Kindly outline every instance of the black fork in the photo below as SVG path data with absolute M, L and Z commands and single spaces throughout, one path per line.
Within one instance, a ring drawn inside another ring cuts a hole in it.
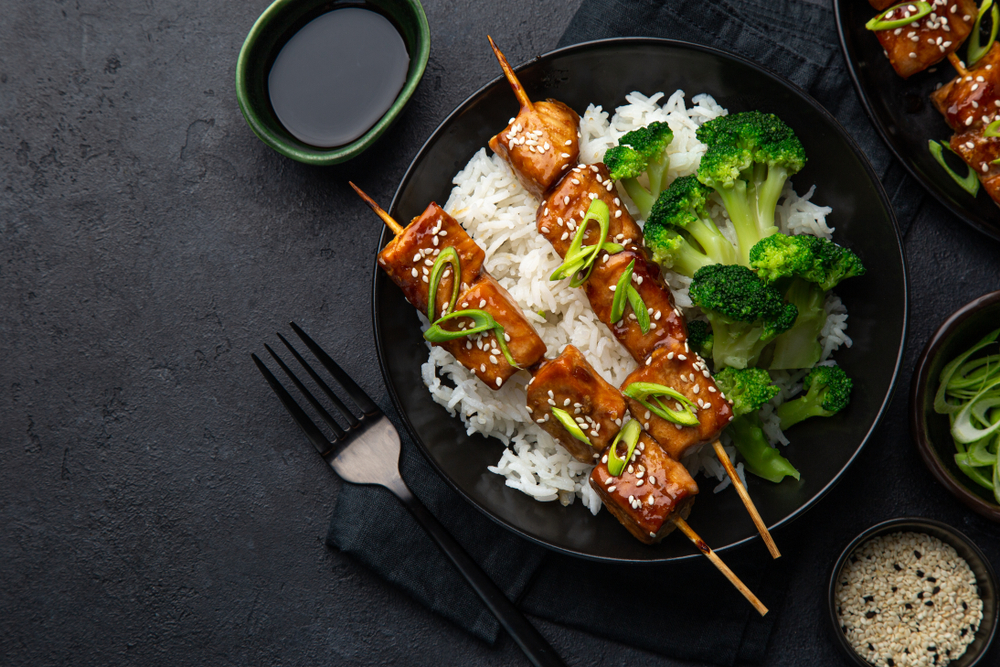
M 283 335 L 277 337 L 347 421 L 347 428 L 342 427 L 314 396 L 269 345 L 265 348 L 299 391 L 334 432 L 334 442 L 328 439 L 278 380 L 254 353 L 252 359 L 277 396 L 318 452 L 341 478 L 351 483 L 380 485 L 390 490 L 420 523 L 536 667 L 564 667 L 564 663 L 543 637 L 407 487 L 399 472 L 400 441 L 396 429 L 369 396 L 293 321 L 290 327 L 363 413 L 358 419 Z

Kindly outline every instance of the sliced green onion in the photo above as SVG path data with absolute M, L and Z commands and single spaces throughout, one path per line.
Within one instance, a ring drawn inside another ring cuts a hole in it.
M 638 442 L 639 437 L 641 433 L 641 428 L 637 420 L 634 419 L 625 424 L 625 425 L 618 434 L 608 450 L 608 457 L 607 468 L 610 475 L 617 478 L 624 470 L 627 463 L 631 458 Z M 623 459 L 618 457 L 617 452 L 617 446 L 620 441 L 624 441 L 627 446 L 627 452 Z
M 624 246 L 620 244 L 609 242 L 603 242 L 601 249 L 611 255 L 616 254 L 624 250 Z
M 644 335 L 648 333 L 650 329 L 650 323 L 649 314 L 646 305 L 635 287 L 629 284 L 627 291 L 627 298 L 634 312 L 642 334 Z
M 929 140 L 928 145 L 929 150 L 935 159 L 947 172 L 955 182 L 967 192 L 974 196 L 977 194 L 980 186 L 979 180 L 972 168 L 967 166 L 967 175 L 964 177 L 960 176 L 945 162 L 942 151 L 942 144 L 933 140 Z M 950 146 L 946 146 L 948 150 L 952 150 Z
M 554 271 L 549 280 L 554 281 L 571 277 L 571 286 L 578 287 L 588 279 L 596 259 L 605 244 L 610 226 L 610 213 L 606 204 L 599 199 L 593 199 L 584 218 L 580 223 L 565 257 L 564 263 Z M 598 241 L 594 245 L 583 246 L 583 239 L 590 221 L 598 222 L 600 234 Z
M 996 462 L 997 455 L 995 451 L 991 451 L 991 445 L 996 443 L 996 439 L 992 437 L 988 437 L 971 444 L 973 445 L 967 450 L 967 456 L 969 463 L 977 467 L 994 466 Z
M 627 386 L 622 392 L 627 396 L 636 400 L 654 414 L 670 422 L 682 425 L 691 426 L 699 425 L 699 421 L 694 412 L 695 404 L 682 394 L 674 389 L 661 384 L 642 382 L 636 382 Z M 673 399 L 683 406 L 682 410 L 677 411 L 669 409 L 662 401 L 663 397 Z
M 555 407 L 551 407 L 551 412 L 565 429 L 576 439 L 592 446 L 589 440 L 583 431 L 568 412 L 562 409 Z
M 954 374 L 967 359 L 981 349 L 996 341 L 1000 334 L 1000 329 L 996 329 L 985 336 L 974 346 L 946 365 L 939 376 L 940 384 L 934 400 L 934 411 L 940 414 L 948 414 L 958 412 L 962 406 L 946 402 L 946 395 L 952 383 Z
M 612 323 L 616 323 L 623 318 L 627 298 L 627 294 L 636 261 L 633 259 L 622 274 L 617 283 L 611 309 L 611 313 L 610 318 Z
M 990 477 L 983 474 L 978 468 L 971 464 L 968 460 L 967 454 L 955 453 L 954 458 L 956 464 L 960 470 L 976 483 L 992 491 L 994 490 L 995 467 Z
M 984 129 L 983 136 L 986 137 L 1000 137 L 1000 118 L 992 122 Z
M 453 246 L 441 250 L 432 267 L 429 280 L 428 313 L 428 318 L 432 323 L 438 318 L 435 309 L 436 295 L 442 275 L 446 265 L 450 264 L 453 270 L 454 279 L 451 299 L 443 315 L 447 315 L 453 311 L 459 295 L 461 279 L 461 261 L 457 251 Z
M 1000 26 L 1000 10 L 997 6 L 993 6 L 993 0 L 984 0 L 979 9 L 978 14 L 968 41 L 967 63 L 970 68 L 986 54 L 996 40 L 998 29 Z M 980 36 L 981 22 L 988 9 L 989 11 L 992 5 L 991 20 L 992 24 L 989 39 L 984 46 L 980 46 Z
M 931 13 L 932 8 L 928 2 L 922 1 L 916 1 L 914 2 L 904 2 L 889 8 L 866 23 L 866 29 L 873 31 L 877 31 L 888 30 L 905 26 L 912 22 L 916 21 Z M 898 9 L 906 8 L 910 6 L 916 7 L 917 11 L 904 18 L 886 20 L 886 17 Z M 987 2 L 992 2 L 992 0 L 987 0 Z
M 988 410 L 1000 405 L 1000 395 L 996 388 L 1000 386 L 1000 379 L 988 385 L 973 398 L 965 404 L 955 417 L 951 432 L 956 441 L 966 444 L 974 442 L 990 436 L 1000 430 L 1000 420 L 992 423 L 987 420 L 985 415 Z
M 508 364 L 515 368 L 521 369 L 512 356 L 506 343 L 504 328 L 486 311 L 474 309 L 455 311 L 437 320 L 422 336 L 431 343 L 440 343 L 489 331 L 493 331 L 500 349 Z M 440 324 L 461 317 L 467 317 L 473 320 L 474 326 L 470 328 L 455 331 L 443 329 Z

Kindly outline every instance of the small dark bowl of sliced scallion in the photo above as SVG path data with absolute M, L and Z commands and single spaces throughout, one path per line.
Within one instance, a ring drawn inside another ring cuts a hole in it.
M 969 508 L 992 520 L 1000 522 L 1000 385 L 1000 290 L 983 296 L 959 308 L 940 326 L 926 346 L 916 368 L 912 385 L 910 409 L 912 431 L 922 458 L 936 479 Z

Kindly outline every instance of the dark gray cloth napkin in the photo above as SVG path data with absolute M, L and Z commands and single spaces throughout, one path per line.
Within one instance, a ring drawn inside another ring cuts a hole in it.
M 529 613 L 671 657 L 728 665 L 760 663 L 783 600 L 788 565 L 770 560 L 759 541 L 726 555 L 731 566 L 773 611 L 762 619 L 704 559 L 672 566 L 621 567 L 601 565 L 552 554 L 503 530 L 466 503 L 439 478 L 404 434 L 402 474 L 411 488 L 501 587 Z M 804 89 L 835 115 L 859 144 L 882 179 L 905 233 L 923 205 L 924 194 L 893 158 L 867 120 L 851 86 L 837 39 L 831 8 L 804 0 L 707 0 L 703 2 L 648 0 L 585 0 L 560 42 L 560 46 L 607 37 L 640 36 L 665 37 L 710 45 L 736 53 L 765 66 Z M 389 493 L 378 488 L 343 485 L 329 531 L 328 544 L 353 556 L 424 604 L 486 641 L 496 640 L 499 625 L 411 517 Z

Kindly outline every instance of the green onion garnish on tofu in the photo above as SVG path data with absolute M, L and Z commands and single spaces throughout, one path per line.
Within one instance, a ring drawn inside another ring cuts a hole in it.
M 447 265 L 451 265 L 454 276 L 452 294 L 448 305 L 441 316 L 447 315 L 453 311 L 458 298 L 461 280 L 461 262 L 457 250 L 453 247 L 448 247 L 441 251 L 435 261 L 430 273 L 428 303 L 428 319 L 433 322 L 438 318 L 435 309 L 436 295 L 443 272 Z
M 621 250 L 622 246 L 615 244 L 605 244 L 610 226 L 610 213 L 606 204 L 598 199 L 594 199 L 591 203 L 584 218 L 580 223 L 564 259 L 564 263 L 554 271 L 550 277 L 550 281 L 555 281 L 570 277 L 572 287 L 579 287 L 588 279 L 600 250 L 611 252 L 611 248 L 617 248 L 616 253 Z M 598 223 L 600 231 L 598 242 L 592 245 L 583 246 L 583 239 L 590 221 L 594 221 Z
M 929 150 L 933 157 L 960 187 L 971 195 L 975 196 L 978 192 L 980 185 L 979 179 L 971 167 L 967 167 L 967 174 L 963 177 L 958 174 L 945 162 L 943 154 L 943 147 L 953 152 L 950 146 L 933 140 L 929 140 L 928 145 Z
M 638 292 L 632 285 L 631 281 L 636 260 L 632 260 L 620 277 L 616 285 L 611 311 L 611 320 L 614 324 L 621 320 L 624 314 L 626 300 L 631 305 L 642 334 L 646 334 L 650 329 L 649 315 L 645 304 Z
M 695 404 L 682 394 L 674 389 L 661 384 L 644 382 L 636 382 L 627 386 L 622 392 L 627 396 L 636 400 L 652 413 L 670 422 L 684 426 L 695 426 L 700 423 L 694 412 Z M 678 410 L 672 410 L 663 403 L 664 398 L 673 399 L 682 407 Z
M 619 476 L 624 470 L 627 463 L 631 458 L 638 442 L 639 437 L 641 433 L 641 428 L 637 420 L 634 419 L 625 424 L 612 443 L 609 449 L 607 467 L 609 474 L 615 477 Z M 624 441 L 627 446 L 627 451 L 624 458 L 619 458 L 617 454 L 617 447 L 620 441 Z
M 431 343 L 440 343 L 477 334 L 493 331 L 497 340 L 497 344 L 508 364 L 515 368 L 521 368 L 514 360 L 506 343 L 504 328 L 486 311 L 475 309 L 455 311 L 437 320 L 422 336 Z M 470 318 L 473 322 L 473 327 L 457 330 L 447 330 L 441 327 L 442 323 L 462 317 Z
M 592 445 L 583 431 L 568 412 L 562 409 L 555 407 L 551 407 L 551 412 L 559 422 L 574 438 L 583 442 L 589 445 Z
M 923 0 L 913 2 L 904 2 L 889 8 L 866 23 L 865 27 L 871 31 L 880 31 L 904 27 L 930 14 L 932 10 L 931 5 Z M 897 10 L 913 12 L 905 16 L 889 19 Z M 991 3 L 992 0 L 985 0 Z
M 984 0 L 979 8 L 978 15 L 968 39 L 967 63 L 970 68 L 987 53 L 996 40 L 1000 21 L 1000 8 L 994 5 L 992 0 Z M 991 22 L 990 37 L 985 45 L 980 46 L 980 31 L 982 19 L 989 9 L 991 13 Z

